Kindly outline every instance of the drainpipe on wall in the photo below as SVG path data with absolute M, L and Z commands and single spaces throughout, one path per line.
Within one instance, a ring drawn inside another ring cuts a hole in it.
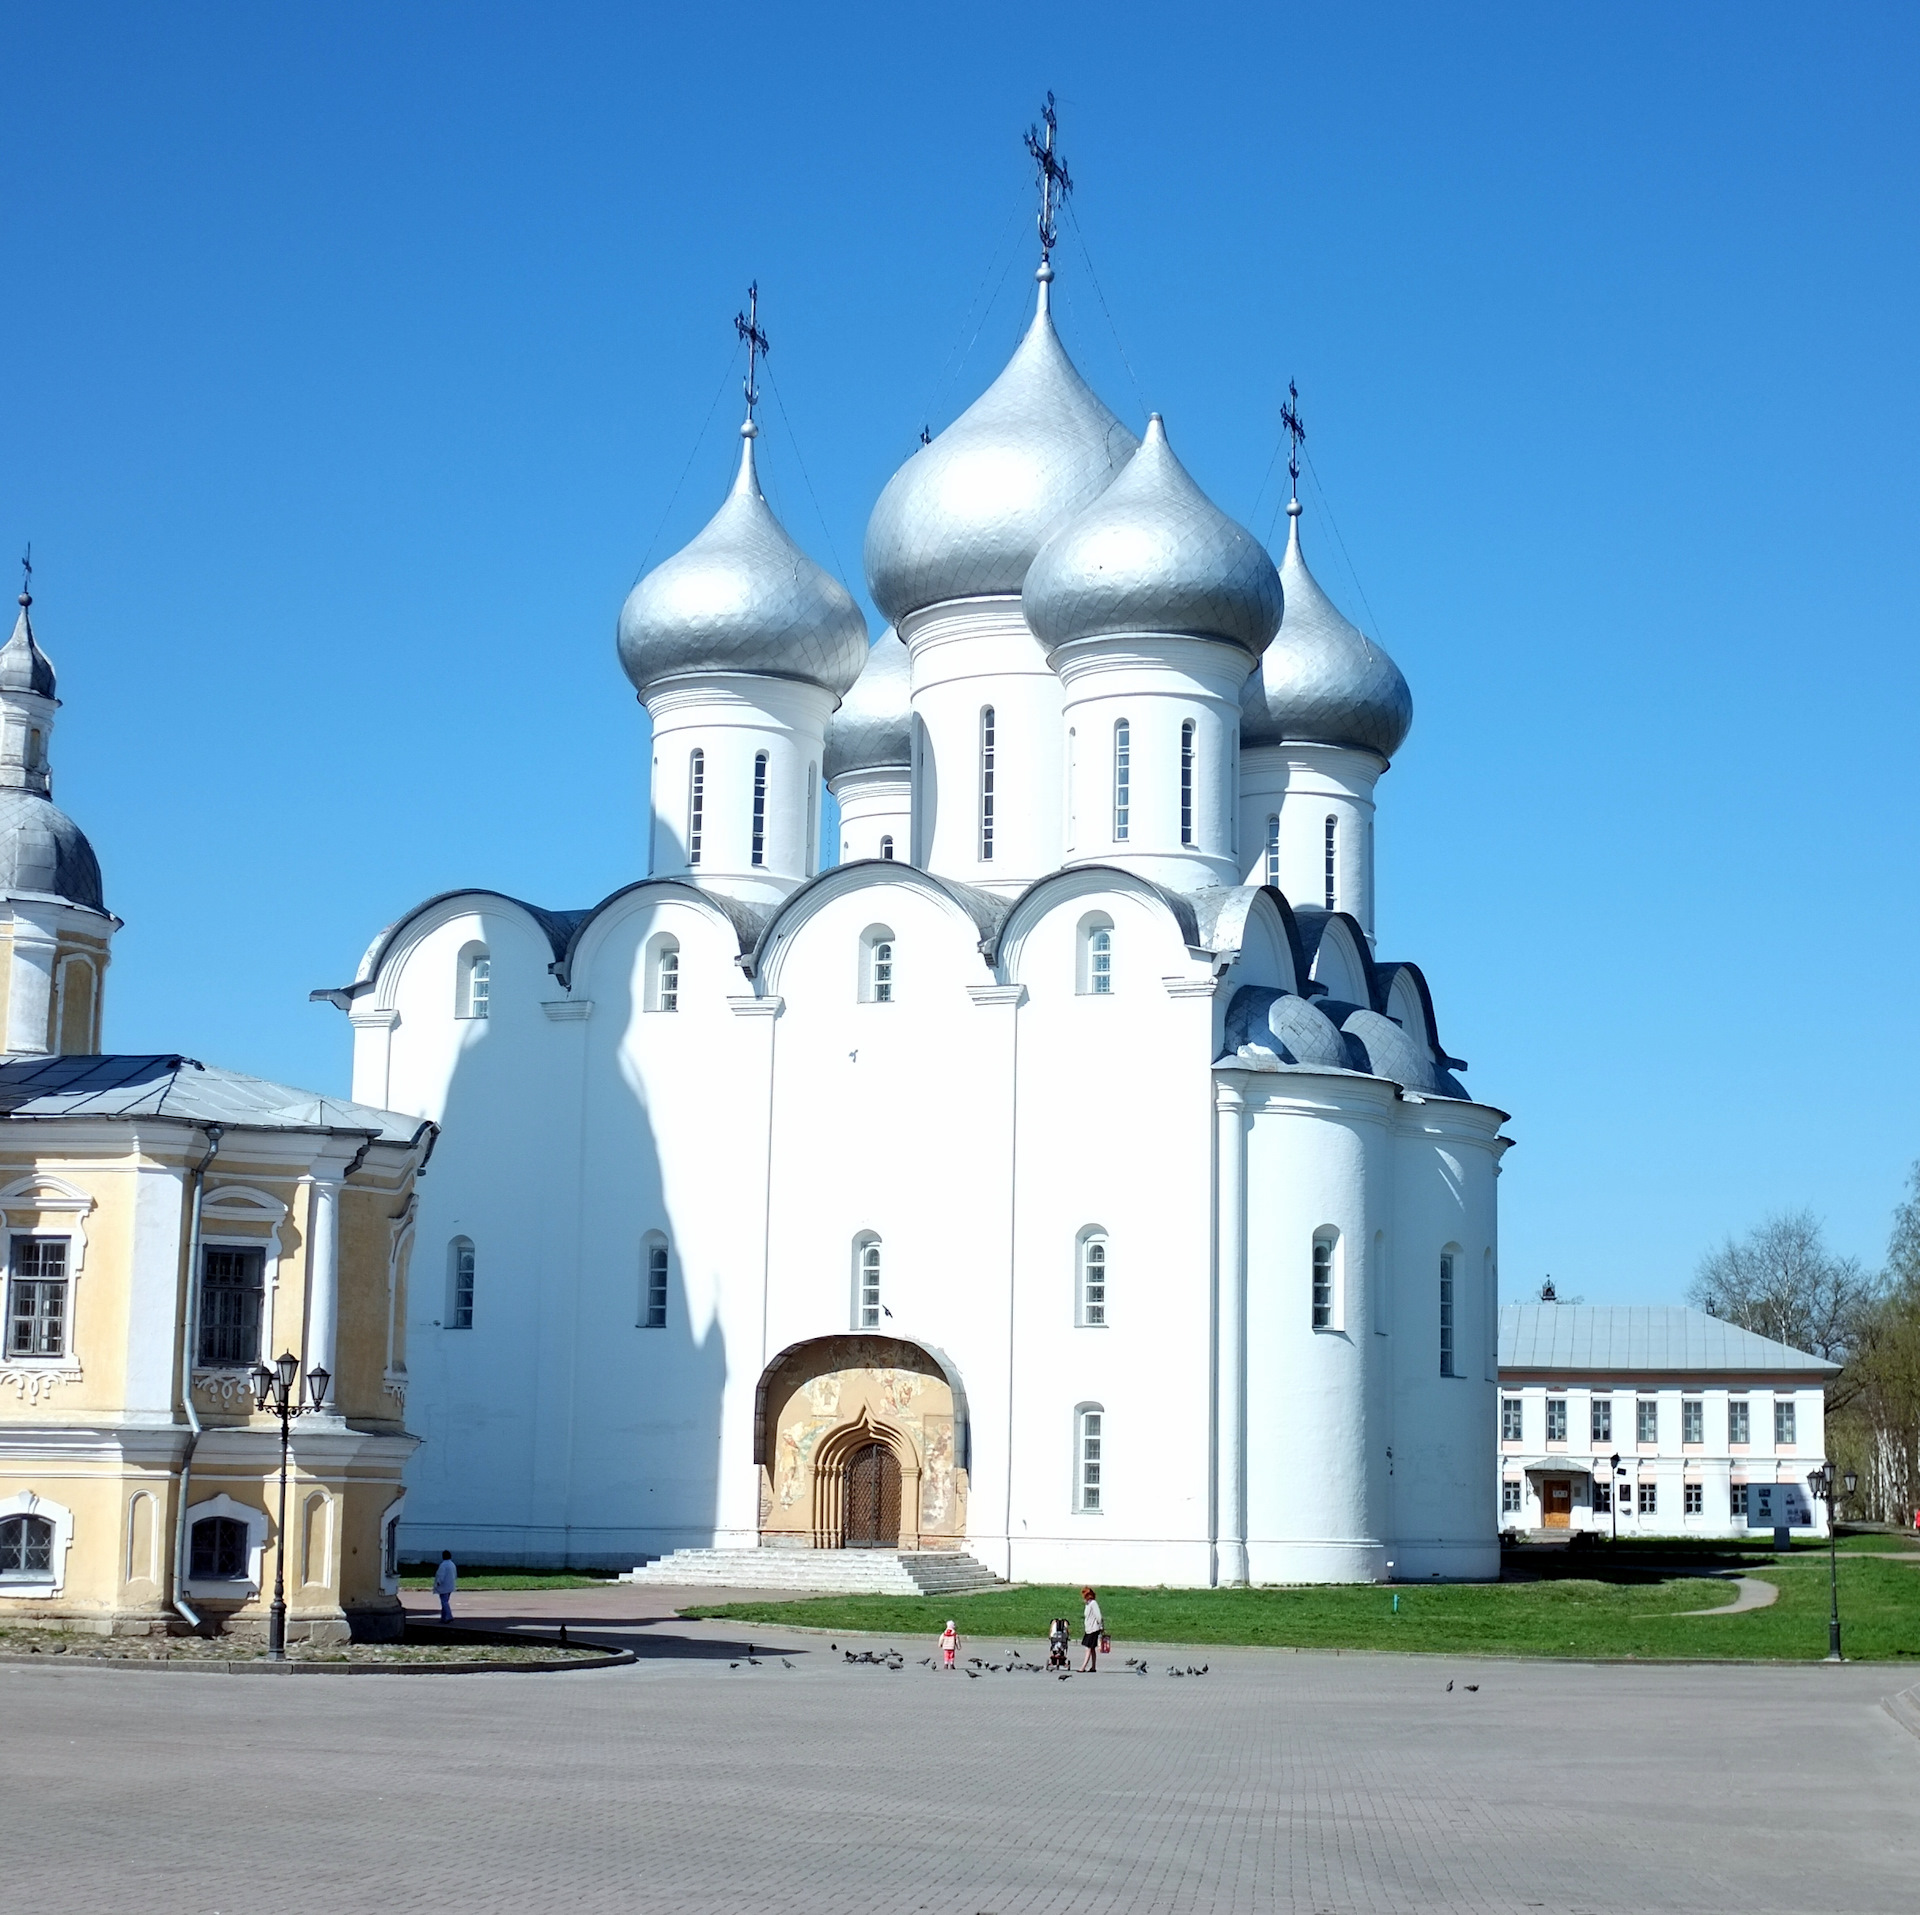
M 225 1127 L 214 1123 L 207 1127 L 208 1144 L 205 1154 L 192 1172 L 193 1184 L 184 1313 L 180 1346 L 180 1393 L 189 1432 L 180 1466 L 171 1601 L 176 1611 L 194 1630 L 201 1628 L 201 1618 L 186 1600 L 185 1587 L 188 1557 L 187 1514 L 193 1457 L 202 1429 L 192 1400 L 192 1371 L 199 1298 L 202 1207 L 205 1174 L 219 1148 Z

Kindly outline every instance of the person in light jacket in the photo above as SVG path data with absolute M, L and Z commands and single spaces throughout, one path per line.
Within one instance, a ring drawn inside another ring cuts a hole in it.
M 1097 1673 L 1097 1656 L 1104 1627 L 1102 1612 L 1093 1588 L 1085 1587 L 1082 1591 L 1084 1606 L 1082 1643 L 1086 1654 L 1081 1673 Z
M 453 1619 L 451 1607 L 451 1598 L 457 1586 L 458 1574 L 456 1565 L 449 1551 L 443 1550 L 442 1557 L 435 1570 L 432 1587 L 439 1600 L 442 1621 L 450 1623 Z

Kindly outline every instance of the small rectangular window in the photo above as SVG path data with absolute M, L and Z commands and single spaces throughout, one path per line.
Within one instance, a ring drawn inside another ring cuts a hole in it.
M 981 861 L 992 861 L 994 854 L 996 753 L 996 720 L 994 707 L 988 706 L 982 709 L 980 724 L 980 807 L 979 854 Z
M 1638 1486 L 1638 1505 L 1639 1513 L 1644 1515 L 1657 1513 L 1657 1484 L 1650 1481 L 1642 1481 Z
M 1750 1407 L 1747 1399 L 1735 1398 L 1729 1400 L 1729 1443 L 1743 1445 L 1750 1443 Z
M 865 1329 L 879 1329 L 882 1317 L 881 1286 L 881 1245 L 876 1241 L 868 1241 L 860 1247 L 858 1255 L 858 1327 Z
M 765 860 L 768 772 L 768 753 L 761 752 L 755 755 L 752 804 L 752 827 L 750 860 L 753 867 L 763 867 Z
M 1523 1486 L 1518 1480 L 1505 1480 L 1502 1485 L 1502 1515 L 1519 1515 L 1523 1508 Z
M 1102 1501 L 1103 1412 L 1088 1408 L 1080 1413 L 1078 1469 L 1078 1507 L 1084 1513 L 1099 1513 Z
M 1682 1443 L 1699 1444 L 1704 1443 L 1704 1404 L 1702 1399 L 1689 1398 L 1682 1401 Z
M 1612 1493 L 1610 1481 L 1596 1475 L 1593 1482 L 1593 1506 L 1596 1513 L 1609 1514 L 1612 1508 Z
M 1325 909 L 1329 911 L 1336 909 L 1337 817 L 1330 815 L 1325 818 L 1324 831 L 1324 895 Z
M 474 1245 L 464 1238 L 455 1240 L 451 1254 L 449 1310 L 446 1327 L 456 1329 L 469 1329 L 473 1326 L 476 1264 Z
M 1115 843 L 1128 841 L 1130 824 L 1130 725 L 1126 719 L 1116 720 L 1114 731 L 1113 820 L 1113 836 Z
M 1334 1244 L 1329 1238 L 1315 1238 L 1312 1245 L 1312 1278 L 1311 1317 L 1312 1327 L 1318 1331 L 1332 1326 L 1334 1278 Z
M 648 1328 L 665 1328 L 667 1320 L 669 1254 L 666 1245 L 656 1243 L 648 1247 L 647 1285 L 643 1325 Z
M 1265 864 L 1265 881 L 1268 886 L 1278 888 L 1280 879 L 1280 822 L 1277 815 L 1270 815 L 1267 824 Z
M 1523 1414 L 1523 1399 L 1519 1397 L 1503 1397 L 1501 1407 L 1501 1436 L 1503 1441 L 1517 1443 L 1522 1441 Z
M 9 1357 L 58 1358 L 67 1355 L 69 1310 L 68 1238 L 23 1236 L 11 1238 L 6 1352 Z
M 1195 727 L 1193 720 L 1183 722 L 1181 730 L 1180 781 L 1180 841 L 1183 846 L 1191 846 L 1194 840 Z
M 1546 1437 L 1549 1442 L 1565 1443 L 1568 1439 L 1568 1406 L 1566 1398 L 1549 1396 L 1546 1403 Z
M 1591 1405 L 1590 1428 L 1591 1441 L 1597 1444 L 1612 1442 L 1612 1401 L 1607 1398 L 1593 1398 Z
M 1746 1519 L 1748 1512 L 1748 1484 L 1737 1482 L 1730 1485 L 1730 1514 L 1742 1521 Z
M 691 752 L 689 760 L 689 791 L 687 845 L 687 861 L 690 866 L 698 866 L 702 859 L 704 832 L 704 750 L 697 748 Z
M 260 1333 L 264 1288 L 264 1249 L 207 1246 L 203 1251 L 198 1363 L 211 1367 L 249 1367 L 261 1361 Z
M 1703 1486 L 1698 1483 L 1686 1483 L 1683 1490 L 1683 1510 L 1686 1515 L 1699 1515 L 1703 1513 Z
M 1774 1406 L 1774 1441 L 1776 1445 L 1793 1445 L 1796 1441 L 1796 1406 L 1793 1401 L 1776 1399 Z
M 1443 1254 L 1440 1260 L 1439 1306 L 1440 1354 L 1440 1374 L 1444 1377 L 1455 1377 L 1454 1258 L 1451 1254 Z
M 1651 1398 L 1642 1398 L 1637 1400 L 1637 1442 L 1641 1444 L 1656 1444 L 1658 1440 L 1658 1400 Z

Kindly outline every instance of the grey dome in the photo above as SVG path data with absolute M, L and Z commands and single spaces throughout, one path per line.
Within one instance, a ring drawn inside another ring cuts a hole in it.
M 1282 621 L 1282 593 L 1272 560 L 1260 542 L 1208 500 L 1172 451 L 1157 412 L 1136 455 L 1110 486 L 1050 538 L 1031 565 L 1022 595 L 1028 625 L 1050 650 L 1095 636 L 1130 633 L 1181 634 L 1223 639 L 1258 657 Z
M 829 782 L 844 772 L 885 767 L 906 769 L 911 765 L 910 654 L 892 627 L 887 627 L 870 650 L 862 672 L 826 725 L 823 772 Z
M 1044 279 L 1036 317 L 1003 372 L 970 408 L 896 472 L 882 493 L 869 522 L 865 548 L 866 575 L 874 602 L 894 624 L 930 605 L 956 599 L 1019 593 L 1035 553 L 1057 526 L 1103 491 L 1133 453 L 1137 441 L 1086 384 L 1067 356 L 1052 325 Z
M 815 684 L 840 697 L 853 685 L 867 657 L 866 621 L 847 591 L 800 550 L 773 515 L 758 485 L 751 430 L 743 429 L 744 443 L 735 483 L 715 517 L 687 546 L 645 576 L 629 594 L 619 618 L 618 647 L 622 667 L 640 694 L 662 679 L 689 673 L 716 672 L 795 679 Z
M 1279 574 L 1286 606 L 1278 634 L 1243 690 L 1241 734 L 1243 747 L 1308 742 L 1368 749 L 1389 761 L 1411 730 L 1413 701 L 1405 679 L 1386 651 L 1341 615 L 1310 574 L 1301 551 L 1299 531 L 1300 508 L 1296 500 L 1288 507 L 1292 523 Z
M 26 893 L 56 897 L 69 903 L 105 913 L 100 868 L 90 843 L 74 821 L 43 797 L 21 788 L 0 788 L 0 893 Z
M 23 591 L 19 598 L 20 611 L 12 635 L 4 647 L 0 647 L 0 690 L 30 692 L 49 698 L 55 697 L 56 679 L 51 662 L 38 647 L 30 622 L 31 596 Z

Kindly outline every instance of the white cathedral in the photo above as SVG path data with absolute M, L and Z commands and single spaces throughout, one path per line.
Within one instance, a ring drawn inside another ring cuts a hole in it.
M 761 494 L 751 404 L 732 488 L 703 532 L 635 586 L 618 619 L 619 658 L 651 721 L 651 820 L 642 875 L 589 910 L 552 910 L 479 889 L 437 895 L 379 934 L 339 1003 L 354 1027 L 353 1097 L 442 1125 L 420 1200 L 404 1363 L 415 1430 L 404 1545 L 486 1561 L 629 1565 L 687 1547 L 962 1551 L 1002 1578 L 1186 1585 L 1496 1576 L 1496 1191 L 1503 1113 L 1463 1092 L 1418 968 L 1374 956 L 1374 785 L 1410 729 L 1411 696 L 1393 661 L 1335 609 L 1306 568 L 1296 499 L 1282 563 L 1207 500 L 1152 417 L 1138 440 L 1079 377 L 1052 324 L 1044 256 L 1033 323 L 994 384 L 892 477 L 870 518 L 864 558 L 872 599 L 890 622 L 874 644 L 850 594 L 795 546 Z M 823 784 L 840 807 L 838 860 L 822 859 Z

